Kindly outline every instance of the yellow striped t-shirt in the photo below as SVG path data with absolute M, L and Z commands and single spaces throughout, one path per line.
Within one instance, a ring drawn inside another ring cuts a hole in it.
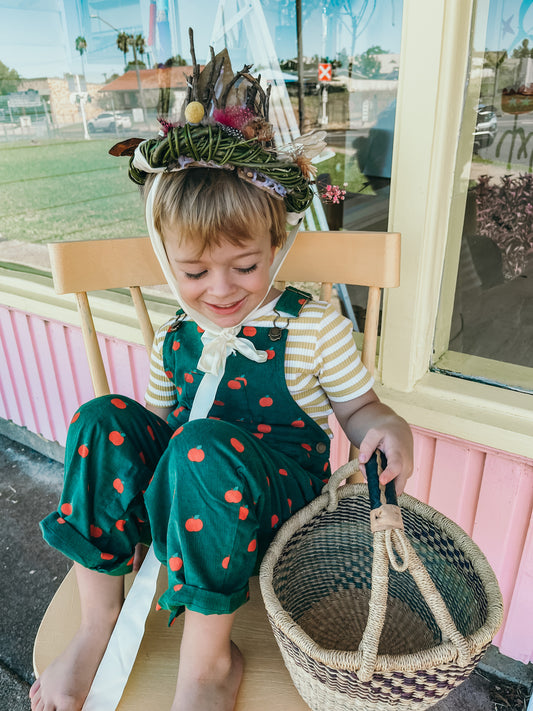
M 373 386 L 373 380 L 361 361 L 354 341 L 351 322 L 338 313 L 329 303 L 311 300 L 302 309 L 298 318 L 289 319 L 284 365 L 287 387 L 298 405 L 332 437 L 328 424 L 328 417 L 332 412 L 330 402 L 345 402 L 364 394 Z M 151 355 L 149 384 L 145 397 L 147 404 L 159 407 L 173 407 L 177 402 L 176 387 L 165 373 L 162 354 L 163 343 L 169 327 L 173 322 L 173 318 L 160 327 L 156 333 Z M 262 327 L 271 327 L 276 316 L 273 309 L 276 302 L 271 302 L 266 312 L 261 311 L 247 326 Z M 286 321 L 277 317 L 277 325 L 285 326 Z

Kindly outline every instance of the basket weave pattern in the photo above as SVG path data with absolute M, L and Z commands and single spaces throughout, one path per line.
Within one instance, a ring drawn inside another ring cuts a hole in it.
M 334 511 L 327 511 L 328 495 L 324 494 L 285 523 L 268 551 L 261 568 L 260 583 L 269 619 L 286 665 L 298 691 L 313 711 L 405 711 L 429 709 L 469 676 L 490 643 L 501 622 L 503 611 L 500 591 L 493 572 L 482 553 L 462 529 L 430 507 L 404 494 L 400 500 L 409 556 L 423 571 L 418 573 L 410 563 L 408 571 L 402 571 L 396 547 L 388 554 L 389 530 L 371 534 L 369 522 L 370 508 L 366 485 L 347 485 L 338 490 L 338 505 Z M 391 569 L 384 572 L 378 561 L 392 555 Z M 381 621 L 375 628 L 376 607 Z

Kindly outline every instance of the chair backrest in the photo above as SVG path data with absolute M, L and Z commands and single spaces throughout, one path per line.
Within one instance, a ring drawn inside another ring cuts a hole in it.
M 129 286 L 146 348 L 150 352 L 154 332 L 140 288 L 166 283 L 148 237 L 54 243 L 48 245 L 56 294 L 76 293 L 82 329 L 94 389 L 97 396 L 109 393 L 109 387 L 91 313 L 87 292 Z M 300 232 L 278 275 L 280 285 L 288 281 L 321 283 L 321 298 L 330 301 L 333 283 L 369 286 L 364 333 L 362 360 L 370 372 L 374 372 L 378 329 L 381 288 L 398 287 L 400 270 L 400 234 L 394 233 L 332 231 L 328 232 Z

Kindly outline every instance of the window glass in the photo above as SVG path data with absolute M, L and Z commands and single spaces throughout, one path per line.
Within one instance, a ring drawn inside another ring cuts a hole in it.
M 445 277 L 437 330 L 434 369 L 523 390 L 531 390 L 533 381 L 533 76 L 533 5 L 530 0 L 493 0 L 478 4 L 478 13 L 474 20 L 473 40 L 464 114 L 459 145 L 456 182 Z
M 208 62 L 210 43 L 216 52 L 227 46 L 235 72 L 251 61 L 266 83 L 272 84 L 271 117 L 283 139 L 314 129 L 325 129 L 335 154 L 318 164 L 318 187 L 323 196 L 309 215 L 315 228 L 386 229 L 400 48 L 402 0 L 304 0 L 300 2 L 225 0 L 205 0 L 201 3 L 161 0 L 0 0 L 0 178 L 3 198 L 0 213 L 0 231 L 4 260 L 23 261 L 46 251 L 44 245 L 49 241 L 141 235 L 146 233 L 137 188 L 125 178 L 128 160 L 110 157 L 107 151 L 115 143 L 131 136 L 148 137 L 158 132 L 158 115 L 177 120 L 191 70 L 191 51 L 188 27 L 194 27 L 197 61 Z M 301 8 L 299 27 L 296 6 Z

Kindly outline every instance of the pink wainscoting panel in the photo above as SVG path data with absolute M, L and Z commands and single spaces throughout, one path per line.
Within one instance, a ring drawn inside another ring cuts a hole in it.
M 503 653 L 525 663 L 533 660 L 533 536 L 531 524 L 533 505 L 533 461 L 421 428 L 413 428 L 415 447 L 414 472 L 406 488 L 407 492 L 439 510 L 463 527 L 473 538 L 487 557 L 497 576 L 505 602 L 505 622 L 494 641 Z M 80 329 L 0 305 L 0 416 L 64 445 L 69 420 L 80 404 L 94 397 Z M 142 402 L 148 375 L 148 359 L 143 346 L 125 343 L 106 336 L 98 336 L 112 390 Z M 331 458 L 333 470 L 348 460 L 349 445 L 333 416 L 330 421 L 334 435 Z
M 10 343 L 11 326 L 7 309 L 0 308 L 0 387 L 1 404 L 0 414 L 4 419 L 12 421 L 19 425 L 23 423 L 22 409 L 19 400 L 19 390 L 15 373 L 12 366 L 8 348 Z
M 347 462 L 349 458 L 350 447 L 350 443 L 340 426 L 335 416 L 331 415 L 329 418 L 329 425 L 334 435 L 332 442 L 331 440 L 330 461 L 331 471 L 334 471 Z
M 50 440 L 65 445 L 68 423 L 79 405 L 94 397 L 81 329 L 1 306 L 0 311 L 0 355 L 4 364 L 0 370 L 0 385 L 1 405 L 0 416 Z M 113 338 L 100 335 L 99 340 L 112 389 L 142 402 L 148 377 L 148 360 L 144 347 L 136 344 L 128 344 Z
M 435 457 L 436 441 L 434 435 L 414 432 L 415 450 L 414 469 L 412 477 L 408 481 L 406 487 L 406 493 L 427 503 L 429 499 L 432 483 L 433 465 Z
M 499 646 L 501 653 L 527 663 L 533 659 L 533 527 L 530 524 L 519 567 L 520 573 L 516 579 L 511 600 L 507 608 L 507 620 L 500 636 L 501 640 Z
M 521 461 L 490 453 L 487 458 L 477 510 L 475 527 L 473 537 L 487 557 L 497 576 L 504 600 L 505 612 L 504 626 L 494 641 L 499 644 L 506 634 L 505 623 L 517 582 L 528 576 L 533 571 L 527 569 L 528 560 L 523 560 L 524 548 L 530 524 L 533 505 L 533 467 Z M 522 639 L 523 646 L 517 652 L 520 658 L 531 653 L 531 640 Z M 521 567 L 521 563 L 525 563 L 526 568 Z
M 2 368 L 2 377 L 4 381 L 4 373 L 11 378 L 16 395 L 15 401 L 8 404 L 8 409 L 18 410 L 18 419 L 12 421 L 26 426 L 29 430 L 41 434 L 34 408 L 34 400 L 29 389 L 29 385 L 24 366 L 24 328 L 22 336 L 17 331 L 26 315 L 19 312 L 8 310 L 2 317 L 2 339 L 6 354 L 6 360 L 7 368 Z

